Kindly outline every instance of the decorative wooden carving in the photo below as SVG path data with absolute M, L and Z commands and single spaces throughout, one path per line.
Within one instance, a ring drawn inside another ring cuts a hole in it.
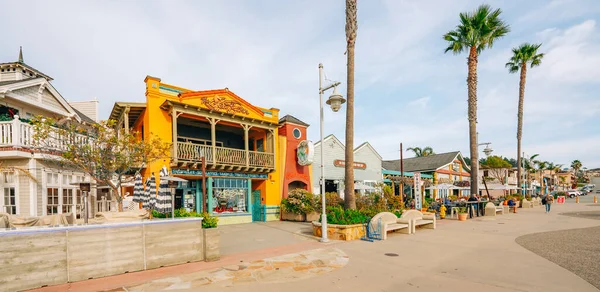
M 239 102 L 225 98 L 216 95 L 213 97 L 203 97 L 201 100 L 204 105 L 211 110 L 232 114 L 236 113 L 243 114 L 249 114 L 248 110 L 243 107 Z

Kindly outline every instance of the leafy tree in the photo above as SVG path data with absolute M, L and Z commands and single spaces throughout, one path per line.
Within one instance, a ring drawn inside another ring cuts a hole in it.
M 507 162 L 511 164 L 512 167 L 518 167 L 519 165 L 516 159 L 512 158 L 510 158 L 504 157 L 503 159 Z
M 521 147 L 523 123 L 524 101 L 524 96 L 527 71 L 527 63 L 532 68 L 540 65 L 544 54 L 537 51 L 540 48 L 541 44 L 533 44 L 525 43 L 517 47 L 512 49 L 513 55 L 505 66 L 512 73 L 520 72 L 519 92 L 518 115 L 517 138 L 517 165 L 519 165 L 518 170 L 518 185 L 522 185 L 521 164 L 521 158 L 522 152 Z
M 468 62 L 468 75 L 467 79 L 468 93 L 468 112 L 471 166 L 471 196 L 477 195 L 478 179 L 477 167 L 478 157 L 477 132 L 476 126 L 477 120 L 477 69 L 478 57 L 484 49 L 491 48 L 496 40 L 506 35 L 510 30 L 509 26 L 500 18 L 502 11 L 499 9 L 494 10 L 488 5 L 481 5 L 474 12 L 459 13 L 460 23 L 455 29 L 445 34 L 443 38 L 448 42 L 448 46 L 445 51 L 459 54 L 465 51 L 469 51 Z
M 467 165 L 471 165 L 471 159 L 468 157 L 463 157 L 464 160 Z
M 582 167 L 582 165 L 581 161 L 577 160 L 573 160 L 571 164 L 571 167 L 574 171 L 576 175 L 577 177 L 579 173 L 579 171 Z
M 428 156 L 434 154 L 435 154 L 432 148 L 428 146 L 423 148 L 417 147 L 410 147 L 405 151 L 412 151 L 415 155 L 417 157 L 421 157 Z
M 346 125 L 345 134 L 346 138 L 345 151 L 345 208 L 350 209 L 356 209 L 356 203 L 354 185 L 354 145 L 354 85 L 355 45 L 357 33 L 357 0 L 346 0 L 346 21 L 345 30 L 347 45 L 347 94 Z
M 489 176 L 497 180 L 503 185 L 505 184 L 505 180 L 507 172 L 507 169 L 512 168 L 511 164 L 506 161 L 500 156 L 490 156 L 482 163 L 482 168 L 487 169 Z
M 159 159 L 169 159 L 170 144 L 163 141 L 150 133 L 148 137 L 141 137 L 140 133 L 134 132 L 127 132 L 123 129 L 118 130 L 114 129 L 115 121 L 108 121 L 97 124 L 87 125 L 72 123 L 58 126 L 54 119 L 47 119 L 35 118 L 33 122 L 34 132 L 33 140 L 36 147 L 43 152 L 57 155 L 61 158 L 56 161 L 59 165 L 77 170 L 87 174 L 98 183 L 108 185 L 117 194 L 116 198 L 121 212 L 123 196 L 121 192 L 121 185 L 124 179 L 133 175 L 133 171 Z

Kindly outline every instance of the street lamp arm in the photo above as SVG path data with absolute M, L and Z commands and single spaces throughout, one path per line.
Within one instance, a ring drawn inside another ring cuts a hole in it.
M 323 88 L 320 88 L 320 92 L 319 93 L 321 94 L 328 90 L 337 86 L 341 84 L 341 82 L 335 82 Z

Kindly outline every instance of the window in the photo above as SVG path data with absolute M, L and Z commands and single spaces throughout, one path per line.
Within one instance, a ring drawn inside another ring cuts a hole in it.
M 299 139 L 301 138 L 301 132 L 298 128 L 294 128 L 293 130 L 293 134 L 294 138 Z
M 47 215 L 57 214 L 59 209 L 59 189 L 57 188 L 47 188 Z
M 3 188 L 3 209 L 2 211 L 7 213 L 9 214 L 16 215 L 16 201 L 15 188 L 13 187 L 7 187 Z
M 248 199 L 248 181 L 243 179 L 226 179 L 216 178 L 213 183 L 213 199 L 215 206 L 212 212 L 219 213 L 235 213 L 246 212 Z
M 66 213 L 72 212 L 73 202 L 73 189 L 63 189 L 62 211 L 63 214 Z

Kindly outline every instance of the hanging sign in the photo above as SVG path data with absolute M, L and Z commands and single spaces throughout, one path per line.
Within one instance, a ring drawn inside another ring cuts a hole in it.
M 358 162 L 354 162 L 354 164 L 353 164 L 355 169 L 366 169 L 366 163 Z M 345 161 L 343 160 L 334 160 L 334 166 L 339 167 L 345 167 Z
M 413 187 L 414 191 L 415 209 L 417 210 L 421 210 L 422 206 L 421 187 L 420 189 L 421 183 L 421 176 L 420 172 L 414 172 L 414 174 L 413 178 L 414 182 Z
M 302 166 L 306 166 L 312 164 L 314 160 L 314 144 L 310 141 L 306 140 L 302 140 L 299 144 L 297 148 L 297 154 L 298 164 Z

